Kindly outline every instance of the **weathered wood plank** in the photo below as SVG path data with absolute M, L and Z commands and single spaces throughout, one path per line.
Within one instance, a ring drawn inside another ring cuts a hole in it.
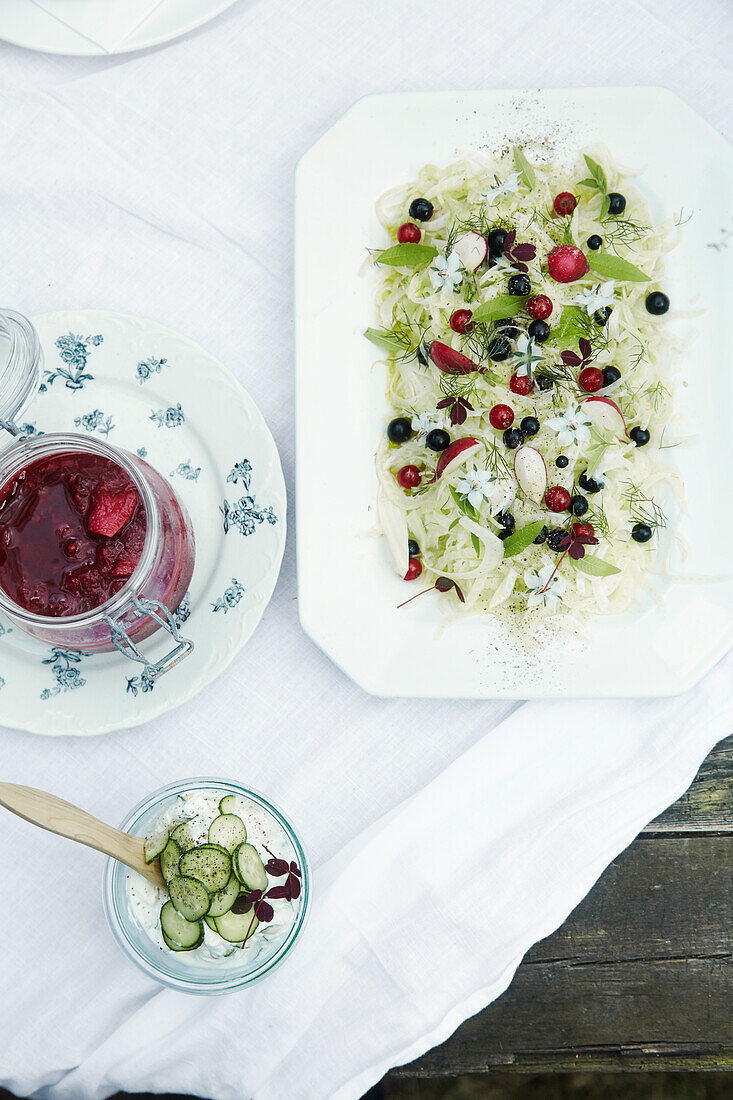
M 589 896 L 581 903 L 562 928 L 530 950 L 508 991 L 495 1003 L 464 1024 L 449 1041 L 397 1073 L 405 1075 L 480 1073 L 494 1067 L 530 1072 L 577 1069 L 724 1068 L 733 1064 L 733 894 L 730 885 L 733 862 L 733 836 L 699 836 L 679 840 L 663 836 L 640 838 L 610 866 Z
M 733 737 L 729 737 L 715 748 L 704 762 L 693 784 L 683 796 L 644 830 L 645 835 L 664 835 L 684 833 L 711 833 L 720 832 L 733 833 Z

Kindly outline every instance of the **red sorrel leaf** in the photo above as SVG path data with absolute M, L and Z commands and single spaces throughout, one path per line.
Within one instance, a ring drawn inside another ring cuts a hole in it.
M 592 352 L 592 347 L 589 341 L 585 337 L 579 339 L 579 348 L 584 361 L 590 359 Z
M 458 401 L 452 405 L 450 416 L 450 422 L 452 426 L 458 426 L 464 423 L 467 417 L 467 413 L 465 407 Z
M 516 240 L 516 230 L 511 230 L 505 237 L 503 250 L 505 254 L 508 254 L 512 249 Z
M 261 899 L 254 905 L 254 911 L 257 918 L 261 923 L 268 923 L 273 920 L 274 912 L 273 908 L 268 902 Z
M 294 861 L 290 863 L 290 872 L 301 878 L 301 871 L 297 865 Z
M 571 351 L 567 350 L 561 353 L 561 358 L 564 363 L 569 366 L 578 366 L 581 364 L 581 360 L 577 354 Z
M 454 398 L 450 397 L 446 397 L 438 402 L 436 406 L 437 409 L 443 409 L 451 407 L 454 403 Z
M 295 900 L 300 896 L 301 890 L 301 884 L 299 879 L 295 874 L 291 874 L 286 881 L 286 885 L 289 890 L 291 900 Z
M 567 550 L 571 544 L 571 536 L 567 533 L 559 543 L 559 550 L 563 551 Z
M 573 560 L 578 560 L 585 556 L 585 548 L 580 542 L 574 541 L 570 546 L 568 550 L 569 555 Z
M 269 889 L 264 897 L 273 899 L 278 898 L 284 898 L 288 897 L 288 890 L 286 885 L 278 885 Z
M 513 255 L 517 260 L 524 261 L 528 261 L 534 259 L 536 254 L 536 250 L 534 245 L 528 243 L 524 243 L 516 246 L 513 250 Z
M 288 865 L 285 860 L 277 858 L 271 858 L 265 866 L 267 873 L 275 877 L 279 877 L 286 874 L 288 871 Z

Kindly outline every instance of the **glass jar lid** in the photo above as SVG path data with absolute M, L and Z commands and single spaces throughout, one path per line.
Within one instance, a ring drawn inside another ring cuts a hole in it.
M 0 309 L 0 430 L 6 430 L 12 435 L 20 434 L 16 421 L 36 394 L 40 385 L 43 365 L 43 355 L 38 334 L 30 321 L 22 315 L 11 310 Z

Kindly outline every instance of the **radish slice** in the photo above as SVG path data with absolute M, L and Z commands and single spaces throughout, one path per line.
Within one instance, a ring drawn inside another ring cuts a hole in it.
M 541 502 L 547 487 L 548 479 L 547 468 L 544 458 L 536 448 L 529 446 L 522 446 L 515 451 L 514 466 L 514 473 L 518 486 L 529 499 L 537 503 Z
M 443 475 L 458 465 L 465 462 L 481 448 L 482 444 L 474 437 L 463 437 L 452 442 L 441 454 L 437 464 L 435 473 L 431 481 L 435 482 Z
M 598 429 L 602 431 L 606 430 L 620 437 L 628 436 L 624 417 L 618 405 L 610 397 L 594 396 L 584 399 L 583 404 L 584 410 L 591 418 Z
M 456 240 L 453 250 L 457 255 L 463 267 L 468 271 L 474 273 L 485 259 L 488 251 L 488 244 L 487 239 L 476 231 L 468 231 Z
M 401 579 L 407 573 L 409 561 L 408 542 L 409 536 L 405 512 L 402 508 L 387 496 L 380 486 L 377 498 L 377 508 L 380 526 L 388 544 L 394 560 L 396 570 Z
M 442 372 L 452 374 L 465 374 L 473 372 L 483 373 L 484 369 L 464 355 L 445 343 L 435 340 L 430 343 L 429 354 L 433 362 Z

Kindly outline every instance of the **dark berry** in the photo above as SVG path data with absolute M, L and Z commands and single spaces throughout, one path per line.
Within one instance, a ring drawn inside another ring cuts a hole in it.
M 567 538 L 567 532 L 562 528 L 554 528 L 548 532 L 546 541 L 549 548 L 556 552 L 560 551 L 562 545 Z
M 469 309 L 459 309 L 452 312 L 449 322 L 450 326 L 453 331 L 459 334 L 466 334 L 473 328 L 472 317 L 472 311 Z
M 562 469 L 566 468 L 569 464 L 569 459 L 564 455 L 560 455 L 555 459 L 555 464 L 558 468 Z
M 670 303 L 669 297 L 661 291 L 655 291 L 646 296 L 645 305 L 648 312 L 653 315 L 663 315 L 668 311 Z
M 500 319 L 496 322 L 495 329 L 508 339 L 512 339 L 518 336 L 520 331 L 515 318 L 507 318 L 505 319 Z
M 548 535 L 548 531 L 546 526 L 544 526 L 540 532 L 534 540 L 534 544 L 540 544 L 544 543 Z
M 413 557 L 418 557 L 420 553 L 419 543 L 411 538 L 408 542 L 408 556 L 412 558 Z
M 612 385 L 620 379 L 621 373 L 616 367 L 610 366 L 603 369 L 602 373 L 603 377 L 603 386 L 606 387 Z
M 514 419 L 514 412 L 511 407 L 505 404 L 497 404 L 491 408 L 489 415 L 489 419 L 491 426 L 498 430 L 505 430 L 512 426 Z
M 500 526 L 510 533 L 515 527 L 515 520 L 512 514 L 503 510 L 495 517 Z
M 639 521 L 632 528 L 631 535 L 634 540 L 640 543 L 648 542 L 652 537 L 652 528 L 648 525 Z
M 424 349 L 423 349 L 422 345 L 418 345 L 416 356 L 418 360 L 422 365 L 426 366 L 428 363 L 428 359 Z
M 400 226 L 397 233 L 398 242 L 403 243 L 419 243 L 422 234 L 420 229 L 412 223 L 407 222 Z
M 500 255 L 503 251 L 505 241 L 507 234 L 507 229 L 498 228 L 491 231 L 488 236 L 488 242 L 489 254 L 495 256 Z
M 426 446 L 432 450 L 439 452 L 445 450 L 450 443 L 450 437 L 448 432 L 442 429 L 434 429 L 428 433 L 426 440 Z
M 621 194 L 616 192 L 612 192 L 607 195 L 608 200 L 608 213 L 611 215 L 618 215 L 624 212 L 626 205 L 626 198 Z
M 594 234 L 587 239 L 587 244 L 588 248 L 594 251 L 600 249 L 603 243 L 601 236 Z
M 585 514 L 588 510 L 588 501 L 583 495 L 575 495 L 571 497 L 570 506 L 570 510 L 572 514 L 579 517 Z
M 554 380 L 549 376 L 539 372 L 536 376 L 536 380 L 540 390 L 544 392 L 550 390 L 554 384 Z
M 410 558 L 408 562 L 408 568 L 404 578 L 407 581 L 416 579 L 422 574 L 422 564 L 418 558 Z
M 553 209 L 556 215 L 561 216 L 566 216 L 572 214 L 577 205 L 577 199 L 571 192 L 561 192 L 553 199 Z
M 387 427 L 387 434 L 390 441 L 394 443 L 404 443 L 411 437 L 412 431 L 410 420 L 404 417 L 399 417 L 390 421 Z
M 508 291 L 509 295 L 522 296 L 530 294 L 531 288 L 531 282 L 527 275 L 523 274 L 515 274 L 508 280 Z
M 550 327 L 544 320 L 533 320 L 528 327 L 528 335 L 538 343 L 544 342 L 550 336 Z
M 650 442 L 650 433 L 648 430 L 638 427 L 634 427 L 629 433 L 629 437 L 635 444 L 638 447 L 644 446 Z
M 506 360 L 511 353 L 511 346 L 508 340 L 501 336 L 497 336 L 492 339 L 487 350 L 492 361 L 499 362 Z
M 594 312 L 593 317 L 596 324 L 603 327 L 607 322 L 612 312 L 612 307 L 608 306 Z
M 433 204 L 428 200 L 424 198 L 416 198 L 411 202 L 408 213 L 410 217 L 420 221 L 428 221 L 432 217 L 434 209 Z
M 520 428 L 526 437 L 531 437 L 535 435 L 539 432 L 540 426 L 538 419 L 532 416 L 525 416 L 520 423 Z
M 520 446 L 521 446 L 524 441 L 523 431 L 517 428 L 509 428 L 503 434 L 503 440 L 506 446 L 511 449 L 515 449 Z
M 530 298 L 525 307 L 529 315 L 535 319 L 545 321 L 552 314 L 553 308 L 553 304 L 550 298 L 546 295 L 537 295 Z
M 587 471 L 583 471 L 578 478 L 578 484 L 586 493 L 593 494 L 600 492 L 604 485 L 605 484 L 587 476 Z

